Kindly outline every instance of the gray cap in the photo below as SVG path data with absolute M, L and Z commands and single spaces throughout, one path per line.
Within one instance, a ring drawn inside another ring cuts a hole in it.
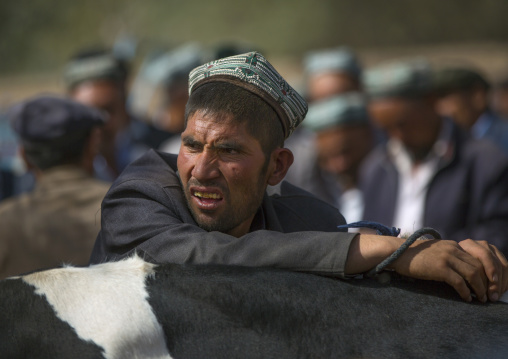
M 69 61 L 64 71 L 64 79 L 67 87 L 71 88 L 82 82 L 91 80 L 104 79 L 121 82 L 126 80 L 128 71 L 125 63 L 114 57 L 113 53 L 106 51 L 102 51 L 102 52 L 82 54 L 79 55 Z
M 318 51 L 309 52 L 304 61 L 305 72 L 308 74 L 314 74 L 326 72 L 343 72 L 355 77 L 360 77 L 362 71 L 362 67 L 354 53 L 346 47 L 341 47 L 337 48 Z
M 42 143 L 71 144 L 73 140 L 87 133 L 92 127 L 104 125 L 105 120 L 101 113 L 97 110 L 71 100 L 54 96 L 41 96 L 30 99 L 15 106 L 10 110 L 8 114 L 12 127 L 24 142 L 35 143 Z
M 396 62 L 376 66 L 365 71 L 363 80 L 366 93 L 372 98 L 399 97 L 405 98 L 414 97 L 418 97 L 427 94 L 433 90 L 433 76 L 430 63 L 423 59 L 415 59 L 415 60 Z
M 198 43 L 188 43 L 173 49 L 161 55 L 156 57 L 147 63 L 142 69 L 142 73 L 149 82 L 154 84 L 161 83 L 165 86 L 169 86 L 176 81 L 181 80 L 186 88 L 189 73 L 190 71 L 203 63 L 204 51 Z
M 369 123 L 369 118 L 366 101 L 363 95 L 359 93 L 347 93 L 317 102 L 311 104 L 304 122 L 304 126 L 314 131 L 319 131 L 334 127 L 357 125 L 364 125 Z

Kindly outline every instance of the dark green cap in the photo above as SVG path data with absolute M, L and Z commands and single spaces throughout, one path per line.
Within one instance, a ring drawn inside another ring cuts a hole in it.
M 487 90 L 490 88 L 490 84 L 480 72 L 471 68 L 449 67 L 436 70 L 434 76 L 435 87 L 437 92 L 442 95 L 459 90 L 469 90 L 479 86 Z

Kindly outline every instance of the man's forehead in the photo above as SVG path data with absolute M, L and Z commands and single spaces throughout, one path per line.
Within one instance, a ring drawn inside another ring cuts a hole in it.
M 198 111 L 191 116 L 190 116 L 185 130 L 181 138 L 188 137 L 196 138 L 199 137 L 213 137 L 215 141 L 219 140 L 223 141 L 236 138 L 240 139 L 246 136 L 250 136 L 248 131 L 246 122 L 235 121 L 232 115 L 227 113 L 211 113 L 204 111 Z

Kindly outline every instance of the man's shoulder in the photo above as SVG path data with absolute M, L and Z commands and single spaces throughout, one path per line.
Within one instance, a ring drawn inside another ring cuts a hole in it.
M 344 219 L 337 208 L 322 200 L 310 193 L 286 181 L 282 181 L 279 185 L 267 188 L 267 192 L 281 224 L 288 232 L 312 230 L 329 231 L 337 230 L 337 226 L 345 223 Z
M 475 139 L 469 137 L 464 139 L 462 139 L 459 144 L 460 147 L 459 160 L 467 160 L 482 163 L 487 160 L 493 163 L 492 159 L 496 159 L 497 165 L 508 163 L 508 157 L 499 146 L 494 143 L 487 138 Z
M 34 194 L 32 192 L 29 192 L 5 199 L 0 202 L 0 223 L 9 223 L 20 218 L 20 215 L 26 212 L 30 209 L 31 198 Z
M 166 186 L 179 185 L 179 182 L 177 172 L 177 155 L 158 151 L 151 149 L 130 164 L 120 175 L 114 183 L 117 184 L 134 180 L 148 180 L 156 182 L 162 186 Z

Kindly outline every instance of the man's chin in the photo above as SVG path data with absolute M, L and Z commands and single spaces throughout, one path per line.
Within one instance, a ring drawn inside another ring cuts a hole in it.
M 209 232 L 214 231 L 226 232 L 230 228 L 225 228 L 223 221 L 216 214 L 212 215 L 212 213 L 207 213 L 204 211 L 200 211 L 197 214 L 194 210 L 193 215 L 195 220 L 199 227 Z

